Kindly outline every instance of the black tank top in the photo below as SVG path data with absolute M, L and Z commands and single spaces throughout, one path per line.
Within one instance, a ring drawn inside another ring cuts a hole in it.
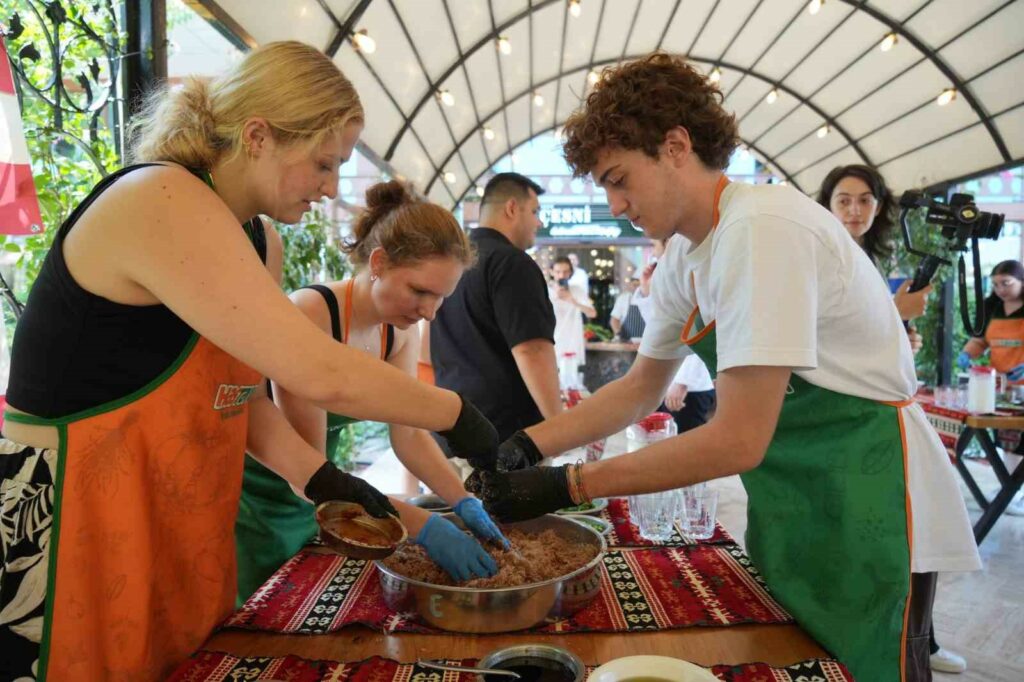
M 118 303 L 86 291 L 72 277 L 63 256 L 64 239 L 80 217 L 98 196 L 122 176 L 136 169 L 159 164 L 140 164 L 122 169 L 102 179 L 61 226 L 30 293 L 14 335 L 7 400 L 14 407 L 27 413 L 46 418 L 64 417 L 126 396 L 150 382 L 174 362 L 193 334 L 193 330 L 163 304 L 137 306 Z M 257 218 L 243 226 L 262 260 L 266 262 L 266 238 L 262 222 Z

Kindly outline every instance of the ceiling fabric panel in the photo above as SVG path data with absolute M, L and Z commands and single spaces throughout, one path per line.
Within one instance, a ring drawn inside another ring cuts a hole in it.
M 995 124 L 1002 132 L 1011 151 L 1016 158 L 1024 157 L 1024 104 L 1023 104 L 1002 115 L 995 118 Z
M 316 0 L 296 0 L 286 3 L 265 3 L 248 0 L 221 0 L 218 5 L 237 22 L 259 43 L 281 40 L 298 40 L 324 49 L 333 35 L 333 24 Z
M 431 80 L 437 81 L 448 66 L 456 61 L 458 57 L 454 36 L 449 25 L 442 0 L 394 0 L 394 4 L 412 38 L 421 59 Z
M 656 49 L 690 55 L 700 72 L 719 75 L 726 108 L 737 116 L 741 137 L 759 159 L 806 191 L 813 191 L 834 164 L 866 161 L 881 164 L 893 189 L 940 183 L 1024 159 L 1024 99 L 1017 84 L 1024 65 L 1024 0 L 827 0 L 813 16 L 804 0 L 581 0 L 579 17 L 571 15 L 564 0 L 345 0 L 218 0 L 218 6 L 257 44 L 282 39 L 299 39 L 323 49 L 340 41 L 334 59 L 359 90 L 369 121 L 361 141 L 423 192 L 447 205 L 513 146 L 564 122 L 589 89 L 588 72 Z M 349 40 L 339 40 L 338 24 L 367 31 L 377 44 L 376 52 L 360 54 Z M 935 103 L 939 93 L 956 87 L 956 97 L 944 107 Z M 898 38 L 886 52 L 879 47 L 891 30 Z M 438 90 L 446 91 L 454 100 L 451 106 L 439 103 Z M 508 39 L 508 55 L 498 51 L 498 36 Z M 770 104 L 765 97 L 774 89 L 778 97 Z M 444 172 L 455 173 L 454 182 L 445 182 Z
M 632 23 L 633 18 L 638 6 L 638 0 L 611 0 L 605 4 L 603 21 L 596 45 L 595 60 L 602 61 L 618 59 L 623 53 L 628 35 L 628 28 Z

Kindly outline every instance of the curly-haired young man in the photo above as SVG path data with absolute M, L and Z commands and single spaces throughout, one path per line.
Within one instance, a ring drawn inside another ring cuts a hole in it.
M 723 172 L 738 141 L 736 120 L 722 108 L 719 89 L 680 58 L 657 54 L 606 71 L 582 107 L 566 123 L 565 157 L 577 175 L 589 174 L 605 189 L 613 214 L 626 216 L 656 240 L 674 236 L 654 275 L 653 307 L 637 360 L 628 373 L 573 410 L 514 435 L 501 446 L 499 469 L 514 469 L 622 429 L 657 406 L 683 357 L 695 351 L 717 376 L 717 413 L 707 424 L 624 457 L 568 467 L 534 467 L 478 476 L 487 506 L 499 517 L 512 519 L 538 515 L 588 498 L 660 491 L 740 473 L 749 496 L 747 548 L 775 595 L 811 634 L 849 666 L 856 678 L 877 682 L 928 678 L 929 583 L 921 605 L 910 608 L 911 571 L 972 570 L 979 564 L 963 502 L 943 447 L 913 399 L 916 379 L 910 346 L 888 292 L 868 258 L 827 210 L 791 187 L 730 183 Z

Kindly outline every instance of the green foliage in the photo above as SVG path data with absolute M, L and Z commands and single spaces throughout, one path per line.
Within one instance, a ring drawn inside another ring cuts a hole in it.
M 587 322 L 584 326 L 584 332 L 591 332 L 597 338 L 594 340 L 604 342 L 612 340 L 614 337 L 614 333 L 609 329 L 600 324 Z
M 275 222 L 275 227 L 281 236 L 284 247 L 284 261 L 282 287 L 289 292 L 315 282 L 333 281 L 343 279 L 352 271 L 349 261 L 341 251 L 336 236 L 336 227 L 329 219 L 321 205 L 314 205 L 298 224 L 289 226 Z
M 7 38 L 7 50 L 15 65 L 20 65 L 28 82 L 19 81 L 22 121 L 33 170 L 45 231 L 26 237 L 0 237 L 3 250 L 17 254 L 14 291 L 24 301 L 60 225 L 103 176 L 120 165 L 118 118 L 109 87 L 115 75 L 112 68 L 123 51 L 124 39 L 116 22 L 121 4 L 110 1 L 91 3 L 43 3 L 33 0 L 0 0 L 0 18 L 10 28 L 21 26 L 21 34 Z M 53 49 L 59 50 L 62 88 L 56 79 Z

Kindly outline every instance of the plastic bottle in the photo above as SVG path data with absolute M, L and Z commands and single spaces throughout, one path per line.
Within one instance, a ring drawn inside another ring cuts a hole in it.
M 992 367 L 972 366 L 968 381 L 968 389 L 967 410 L 972 413 L 981 414 L 994 413 L 996 401 L 996 372 Z

